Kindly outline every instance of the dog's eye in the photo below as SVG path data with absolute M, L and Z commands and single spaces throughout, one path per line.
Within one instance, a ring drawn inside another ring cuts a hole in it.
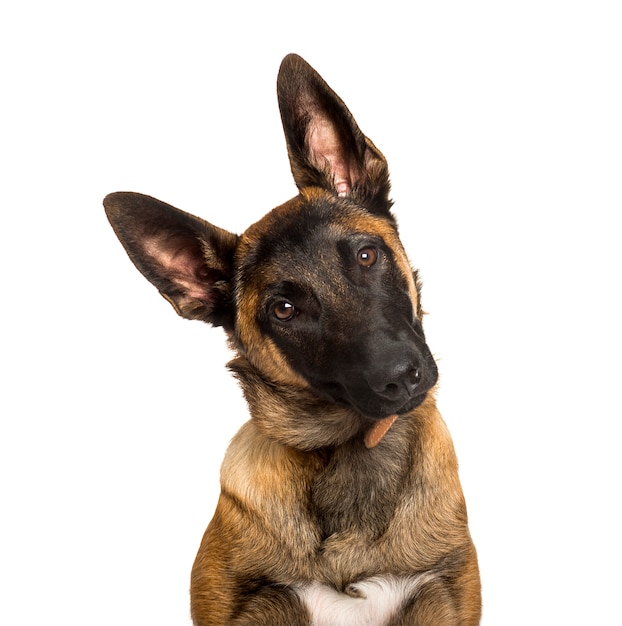
M 274 316 L 280 321 L 284 322 L 289 321 L 297 314 L 297 311 L 293 304 L 287 301 L 279 301 L 274 305 L 273 312 Z
M 376 262 L 378 257 L 378 253 L 376 249 L 372 247 L 365 247 L 358 251 L 357 256 L 357 263 L 363 267 L 369 267 L 373 266 Z

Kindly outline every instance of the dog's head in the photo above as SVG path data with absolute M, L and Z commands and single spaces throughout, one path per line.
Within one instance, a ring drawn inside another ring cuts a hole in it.
M 391 208 L 388 166 L 383 155 L 361 131 L 347 108 L 321 77 L 301 58 L 291 54 L 283 60 L 278 79 L 278 97 L 292 172 L 300 193 L 237 236 L 150 197 L 132 193 L 112 193 L 104 202 L 109 220 L 133 262 L 182 316 L 223 326 L 239 356 L 232 366 L 240 376 L 251 405 L 268 402 L 271 414 L 305 412 L 301 405 L 321 404 L 323 414 L 348 415 L 338 440 L 357 431 L 363 422 L 408 413 L 419 405 L 437 381 L 437 370 L 422 332 L 418 282 L 400 241 Z M 324 441 L 320 435 L 311 440 Z

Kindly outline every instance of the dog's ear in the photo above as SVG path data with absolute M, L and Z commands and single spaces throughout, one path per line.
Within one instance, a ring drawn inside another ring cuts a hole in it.
M 130 258 L 139 270 L 160 292 L 171 304 L 180 316 L 190 319 L 199 319 L 217 326 L 232 327 L 234 314 L 233 310 L 231 280 L 233 272 L 233 257 L 238 239 L 237 235 L 216 227 L 201 219 L 148 196 L 136 193 L 121 192 L 108 195 L 103 201 L 108 219 Z
M 277 93 L 292 172 L 299 189 L 309 186 L 319 186 L 342 196 L 352 196 L 353 200 L 376 212 L 387 213 L 392 203 L 389 199 L 390 187 L 388 165 L 383 155 L 361 131 L 347 107 L 316 71 L 299 56 L 291 53 L 282 60 L 277 82 Z

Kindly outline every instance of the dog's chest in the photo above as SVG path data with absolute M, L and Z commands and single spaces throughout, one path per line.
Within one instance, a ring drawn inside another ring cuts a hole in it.
M 346 594 L 324 584 L 314 583 L 300 587 L 296 591 L 311 616 L 311 626 L 320 626 L 383 626 L 407 604 L 424 584 L 434 578 L 433 573 L 425 573 L 414 576 L 401 577 L 395 576 L 378 576 L 364 580 L 349 586 Z
M 389 455 L 385 454 L 380 450 L 369 451 L 362 448 L 360 443 L 352 442 L 337 450 L 324 469 L 316 477 L 310 491 L 311 508 L 315 513 L 324 538 L 351 532 L 356 529 L 365 536 L 379 537 L 384 533 L 394 514 L 395 509 L 404 496 L 404 488 L 409 468 L 409 456 L 404 447 L 396 444 Z

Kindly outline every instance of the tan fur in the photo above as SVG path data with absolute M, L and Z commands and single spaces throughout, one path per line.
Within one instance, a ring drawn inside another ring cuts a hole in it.
M 246 572 L 256 571 L 292 587 L 301 580 L 315 580 L 343 590 L 349 584 L 378 572 L 427 571 L 451 551 L 462 552 L 463 564 L 456 578 L 461 592 L 453 611 L 437 599 L 447 593 L 439 583 L 431 583 L 420 621 L 404 623 L 443 626 L 447 624 L 474 625 L 479 623 L 479 579 L 475 553 L 469 538 L 465 505 L 457 473 L 457 461 L 447 429 L 431 397 L 410 416 L 401 418 L 385 439 L 402 438 L 426 449 L 426 455 L 413 465 L 409 480 L 418 487 L 401 503 L 383 537 L 366 536 L 354 531 L 323 540 L 314 521 L 304 507 L 309 486 L 323 466 L 321 455 L 314 452 L 299 452 L 265 437 L 253 422 L 246 423 L 232 441 L 222 467 L 221 479 L 222 493 L 214 519 L 205 534 L 192 574 L 193 618 L 198 625 L 229 624 L 234 607 L 219 603 L 220 617 L 214 615 L 210 596 L 231 584 L 225 571 L 215 576 L 213 563 L 242 563 Z

